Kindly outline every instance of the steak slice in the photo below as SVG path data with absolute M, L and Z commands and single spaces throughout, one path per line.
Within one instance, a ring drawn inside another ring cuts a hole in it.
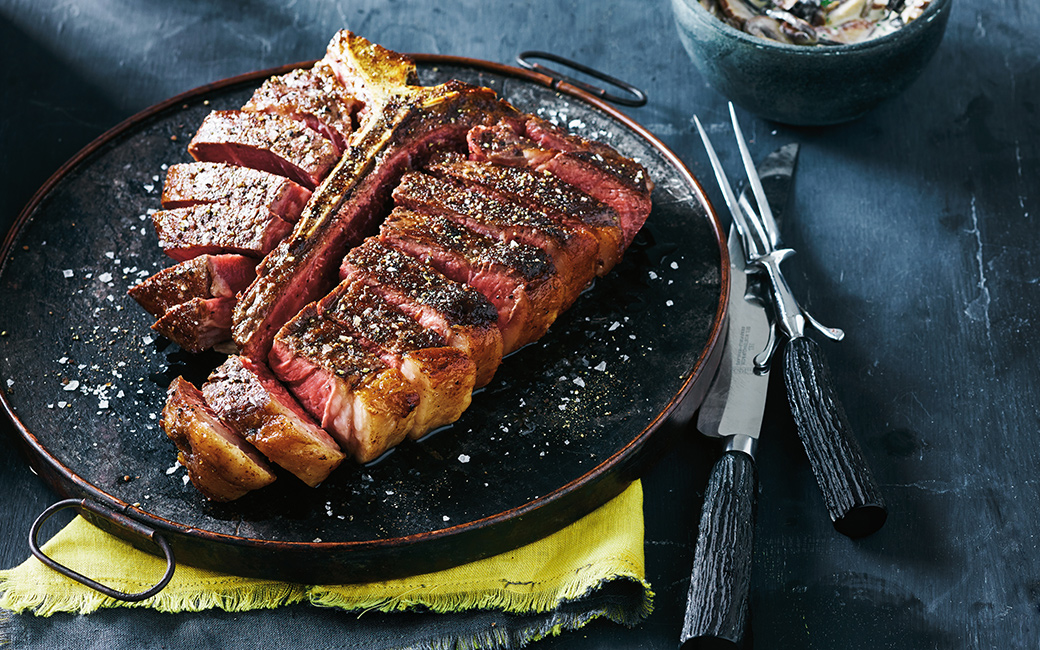
M 497 324 L 502 333 L 504 356 L 542 336 L 560 312 L 563 295 L 555 268 L 547 254 L 541 249 L 513 240 L 507 243 L 484 235 L 442 216 L 421 214 L 399 207 L 393 210 L 381 227 L 379 237 L 382 243 L 423 261 L 448 278 L 469 285 L 484 295 L 497 309 Z
M 129 294 L 147 311 L 158 318 L 163 316 L 169 309 L 195 298 L 233 298 L 255 278 L 256 259 L 235 254 L 215 255 L 203 254 L 159 271 L 128 290 Z
M 167 400 L 159 424 L 179 450 L 178 461 L 187 468 L 189 478 L 196 488 L 208 498 L 215 501 L 231 501 L 273 482 L 277 478 L 260 454 L 225 425 L 205 400 L 202 394 L 193 384 L 178 376 L 169 387 Z
M 568 183 L 547 172 L 536 172 L 526 168 L 494 164 L 490 162 L 460 159 L 452 160 L 446 159 L 426 165 L 426 170 L 436 175 L 452 178 L 465 184 L 476 184 L 506 200 L 511 200 L 544 212 L 551 218 L 571 228 L 586 230 L 599 244 L 596 274 L 602 276 L 609 272 L 620 259 L 624 251 L 623 236 L 615 210 Z
M 230 339 L 232 316 L 235 299 L 228 297 L 206 298 L 195 297 L 168 309 L 152 326 L 153 330 L 190 352 L 197 353 Z
M 554 220 L 544 211 L 533 208 L 473 186 L 419 172 L 410 172 L 402 178 L 393 195 L 396 204 L 418 211 L 438 214 L 461 223 L 478 232 L 507 243 L 515 240 L 541 249 L 550 256 L 564 292 L 563 307 L 569 306 L 595 275 L 599 243 L 587 230 Z
M 218 416 L 274 463 L 284 468 L 312 487 L 318 486 L 346 457 L 333 439 L 318 426 L 266 367 L 234 354 L 219 367 L 215 369 L 201 389 L 206 401 Z
M 220 162 L 197 162 L 171 165 L 167 171 L 162 197 L 162 206 L 166 209 L 192 206 L 197 204 L 223 202 L 235 205 L 249 206 L 264 210 L 289 222 L 295 222 L 311 194 L 310 190 L 285 177 L 267 172 Z
M 339 81 L 329 64 L 320 61 L 309 69 L 296 69 L 286 74 L 272 77 L 266 80 L 243 107 L 243 111 L 262 112 L 280 115 L 304 122 L 308 127 L 320 133 L 333 143 L 339 156 L 346 149 L 348 138 L 353 129 L 353 116 L 362 106 L 361 102 L 350 95 Z
M 345 255 L 341 269 L 342 279 L 364 284 L 427 328 L 442 336 L 448 344 L 465 352 L 475 364 L 476 370 L 475 386 L 480 387 L 490 382 L 502 359 L 502 335 L 497 326 L 497 312 L 484 296 L 473 288 L 444 276 L 419 260 L 371 238 Z
M 285 176 L 312 190 L 320 183 L 336 163 L 338 156 L 335 146 L 323 136 L 297 120 L 274 114 L 227 110 L 211 112 L 204 120 L 188 147 L 189 153 L 198 161 L 230 163 Z
M 419 396 L 413 427 L 408 436 L 418 438 L 439 427 L 456 421 L 469 405 L 476 376 L 475 364 L 464 352 L 448 345 L 442 336 L 421 326 L 418 321 L 387 301 L 371 287 L 359 282 L 344 281 L 318 304 L 319 315 L 338 322 L 389 366 L 399 369 Z
M 649 215 L 653 185 L 644 167 L 605 144 L 587 140 L 566 132 L 545 120 L 529 114 L 522 129 L 517 127 L 515 121 L 503 121 L 491 127 L 478 127 L 467 136 L 472 158 L 513 166 L 523 166 L 540 171 L 547 171 L 611 207 L 617 212 L 623 233 L 623 249 L 627 248 Z
M 321 317 L 312 302 L 282 328 L 275 338 L 270 355 L 270 366 L 276 376 L 284 382 L 304 406 L 338 442 L 341 448 L 363 463 L 373 460 L 405 438 L 413 426 L 419 396 L 399 370 L 388 366 L 377 356 L 365 349 L 351 333 L 336 321 Z
M 243 294 L 235 310 L 234 339 L 244 354 L 255 359 L 265 358 L 275 331 L 307 303 L 318 299 L 335 285 L 337 267 L 347 249 L 376 231 L 376 223 L 384 214 L 392 187 L 402 173 L 434 149 L 460 146 L 471 126 L 487 120 L 496 121 L 502 113 L 516 110 L 498 100 L 492 91 L 455 82 L 402 94 L 371 115 L 351 138 L 351 146 L 324 184 L 316 191 L 292 234 L 269 255 L 259 267 L 257 279 Z
M 272 250 L 293 229 L 291 224 L 265 210 L 259 210 L 237 204 L 218 202 L 154 212 L 152 217 L 159 243 L 169 257 L 181 261 L 205 254 L 233 253 L 255 257 L 262 257 Z

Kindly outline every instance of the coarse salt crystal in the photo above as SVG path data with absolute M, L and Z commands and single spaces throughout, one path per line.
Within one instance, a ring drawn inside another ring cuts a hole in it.
M 66 269 L 62 271 L 64 277 L 66 278 L 70 278 L 74 276 L 74 271 L 71 269 Z
M 583 388 L 586 385 L 583 379 L 579 377 L 576 377 L 573 381 L 574 384 L 578 386 Z
M 594 371 L 595 370 L 602 372 L 605 371 L 607 366 L 605 361 L 602 361 L 594 367 Z
M 670 263 L 670 268 L 674 269 L 678 269 L 679 268 L 677 262 L 674 261 Z
M 74 391 L 79 388 L 80 382 L 76 380 L 73 380 L 64 386 L 63 390 L 69 392 Z
M 674 304 L 675 303 L 671 300 L 667 300 L 665 304 L 667 305 L 665 306 L 672 307 Z
M 470 460 L 470 456 L 465 454 L 460 454 L 458 457 L 459 462 L 462 463 L 468 463 Z
M 613 331 L 622 326 L 621 325 L 618 321 L 614 321 L 610 326 L 607 331 Z

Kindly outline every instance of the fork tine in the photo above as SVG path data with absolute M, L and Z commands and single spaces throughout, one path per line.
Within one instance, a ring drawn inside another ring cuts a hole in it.
M 716 178 L 733 219 L 734 224 L 741 236 L 745 244 L 745 252 L 748 257 L 760 255 L 762 251 L 757 250 L 757 244 L 750 231 L 751 227 L 741 209 L 719 159 L 698 117 L 694 115 L 694 121 L 708 155 Z
M 764 242 L 768 242 L 770 248 L 776 247 L 779 242 L 779 230 L 765 194 L 761 181 L 747 145 L 738 121 L 733 103 L 729 101 L 729 110 L 740 154 L 758 207 L 755 227 Z

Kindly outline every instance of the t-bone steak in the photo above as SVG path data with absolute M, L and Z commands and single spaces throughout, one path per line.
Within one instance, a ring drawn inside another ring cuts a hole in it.
M 152 216 L 161 247 L 176 263 L 131 288 L 130 293 L 156 320 L 154 329 L 191 353 L 213 348 L 229 356 L 199 388 L 179 376 L 171 385 L 161 422 L 192 482 L 209 500 L 231 501 L 283 477 L 318 486 L 349 457 L 362 464 L 378 458 L 393 446 L 453 422 L 470 406 L 474 390 L 488 384 L 506 355 L 542 337 L 594 278 L 607 274 L 618 263 L 650 213 L 651 180 L 642 166 L 603 143 L 587 140 L 510 105 L 491 90 L 454 80 L 435 86 L 419 86 L 414 62 L 345 30 L 335 35 L 318 63 L 267 79 L 239 110 L 214 110 L 203 120 L 187 149 L 196 162 L 172 165 L 166 173 L 161 207 Z

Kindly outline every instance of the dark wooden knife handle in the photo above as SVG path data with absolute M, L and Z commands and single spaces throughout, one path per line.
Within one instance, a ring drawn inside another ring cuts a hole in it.
M 701 516 L 685 617 L 680 641 L 682 650 L 705 648 L 743 648 L 749 619 L 751 574 L 757 485 L 756 467 L 753 459 L 742 451 L 727 451 L 714 465 L 706 492 Z
M 834 526 L 841 533 L 853 538 L 866 536 L 880 529 L 888 516 L 884 502 L 843 408 L 833 389 L 830 374 L 818 344 L 804 336 L 789 341 L 784 352 L 784 373 L 788 399 L 798 432 L 823 495 Z

